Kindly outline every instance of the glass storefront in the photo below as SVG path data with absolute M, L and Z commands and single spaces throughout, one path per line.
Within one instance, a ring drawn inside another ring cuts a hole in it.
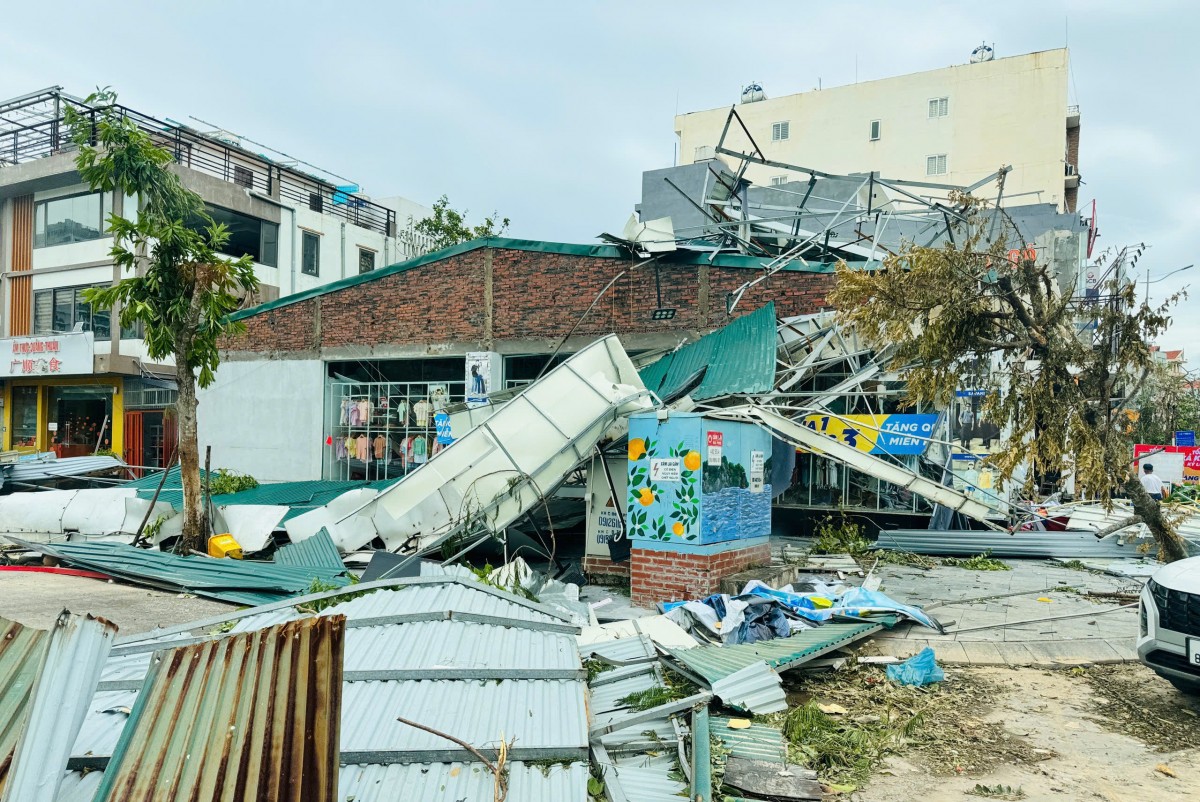
M 380 360 L 329 363 L 325 406 L 325 450 L 323 461 L 325 478 L 343 480 L 371 480 L 397 478 L 425 462 L 440 449 L 436 439 L 434 415 L 452 403 L 463 401 L 465 392 L 465 365 L 462 357 L 440 359 Z
M 11 412 L 10 434 L 11 433 L 11 448 L 22 450 L 31 450 L 36 448 L 38 431 L 38 408 L 39 388 L 27 386 L 13 387 L 9 408 Z
M 114 387 L 110 385 L 83 385 L 79 386 L 53 386 L 48 388 L 48 427 L 53 443 L 52 448 L 60 458 L 89 455 L 101 450 L 112 451 L 113 403 Z

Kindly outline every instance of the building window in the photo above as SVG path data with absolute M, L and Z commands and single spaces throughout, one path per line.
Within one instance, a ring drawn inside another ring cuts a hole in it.
M 781 186 L 787 183 L 789 179 L 787 175 L 780 175 L 771 177 L 771 186 Z
M 110 310 L 92 310 L 91 305 L 83 298 L 83 292 L 88 286 L 35 290 L 33 301 L 34 312 L 33 333 L 37 335 L 46 335 L 58 332 L 71 332 L 76 324 L 83 323 L 83 329 L 93 331 L 97 339 L 107 339 L 110 335 Z M 93 285 L 102 287 L 108 285 Z
M 934 176 L 945 175 L 947 172 L 947 154 L 938 154 L 927 156 L 926 171 L 926 176 Z
M 772 124 L 772 141 L 783 141 L 789 139 L 790 129 L 790 121 L 783 121 L 781 122 L 776 122 Z
M 870 122 L 870 141 L 878 141 L 881 137 L 881 120 L 874 120 Z
M 249 168 L 239 165 L 233 165 L 233 180 L 236 185 L 249 189 L 253 189 L 254 185 L 254 178 L 253 173 Z
M 302 231 L 302 258 L 301 271 L 305 274 L 313 276 L 319 276 L 320 236 L 312 232 Z
M 928 102 L 928 118 L 931 119 L 944 117 L 948 116 L 948 97 L 932 98 Z
M 375 267 L 376 252 L 365 248 L 359 248 L 359 270 L 360 274 L 373 271 Z
M 253 261 L 266 266 L 278 267 L 278 224 L 226 209 L 206 204 L 206 211 L 214 223 L 221 224 L 227 228 L 229 237 L 221 252 L 231 257 L 238 258 L 244 255 L 250 256 Z M 201 230 L 207 227 L 208 222 L 198 218 L 190 221 L 189 226 L 195 230 Z
M 111 193 L 92 193 L 52 199 L 37 203 L 35 207 L 35 226 L 34 247 L 39 248 L 95 240 L 106 236 L 106 221 L 112 210 Z

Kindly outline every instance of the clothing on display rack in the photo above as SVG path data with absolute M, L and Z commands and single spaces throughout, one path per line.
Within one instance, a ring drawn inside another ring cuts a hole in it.
M 419 465 L 423 464 L 428 461 L 427 442 L 426 437 L 418 435 L 414 438 L 413 445 L 413 463 Z
M 416 420 L 416 426 L 420 428 L 428 428 L 430 415 L 433 408 L 429 401 L 423 399 L 413 404 L 413 410 Z
M 408 422 L 408 400 L 401 396 L 396 399 L 394 406 L 397 423 L 401 426 L 406 426 Z
M 387 444 L 387 439 L 381 433 L 374 438 L 372 442 L 373 450 L 375 459 L 379 460 L 384 458 L 386 454 Z
M 360 425 L 365 425 L 369 423 L 372 415 L 372 406 L 369 399 L 364 398 L 359 401 L 357 405 L 358 411 L 358 417 Z
M 339 416 L 340 423 L 344 425 L 349 424 L 349 410 L 351 402 L 350 398 L 348 396 L 344 396 L 341 400 L 340 405 L 340 418 Z
M 355 451 L 357 459 L 365 462 L 368 458 L 368 438 L 364 435 L 360 435 L 355 439 L 356 446 Z
M 333 441 L 334 456 L 338 460 L 345 460 L 347 456 L 346 442 L 343 438 L 338 438 Z

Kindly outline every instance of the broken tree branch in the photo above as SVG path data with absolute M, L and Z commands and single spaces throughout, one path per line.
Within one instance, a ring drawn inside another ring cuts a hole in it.
M 493 763 L 478 750 L 469 743 L 431 727 L 397 716 L 397 721 L 417 729 L 427 732 L 456 744 L 469 752 L 482 762 L 495 775 L 495 789 L 494 794 L 495 802 L 504 802 L 507 794 L 507 784 L 503 774 L 503 766 L 507 753 L 507 744 L 503 742 L 501 747 L 498 751 L 499 759 L 498 763 Z

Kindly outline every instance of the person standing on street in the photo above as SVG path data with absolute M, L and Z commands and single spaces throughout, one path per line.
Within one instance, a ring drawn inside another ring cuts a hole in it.
M 1162 501 L 1167 495 L 1166 486 L 1158 476 L 1153 473 L 1153 466 L 1147 463 L 1142 466 L 1144 472 L 1140 479 L 1141 484 L 1151 498 L 1157 501 Z

